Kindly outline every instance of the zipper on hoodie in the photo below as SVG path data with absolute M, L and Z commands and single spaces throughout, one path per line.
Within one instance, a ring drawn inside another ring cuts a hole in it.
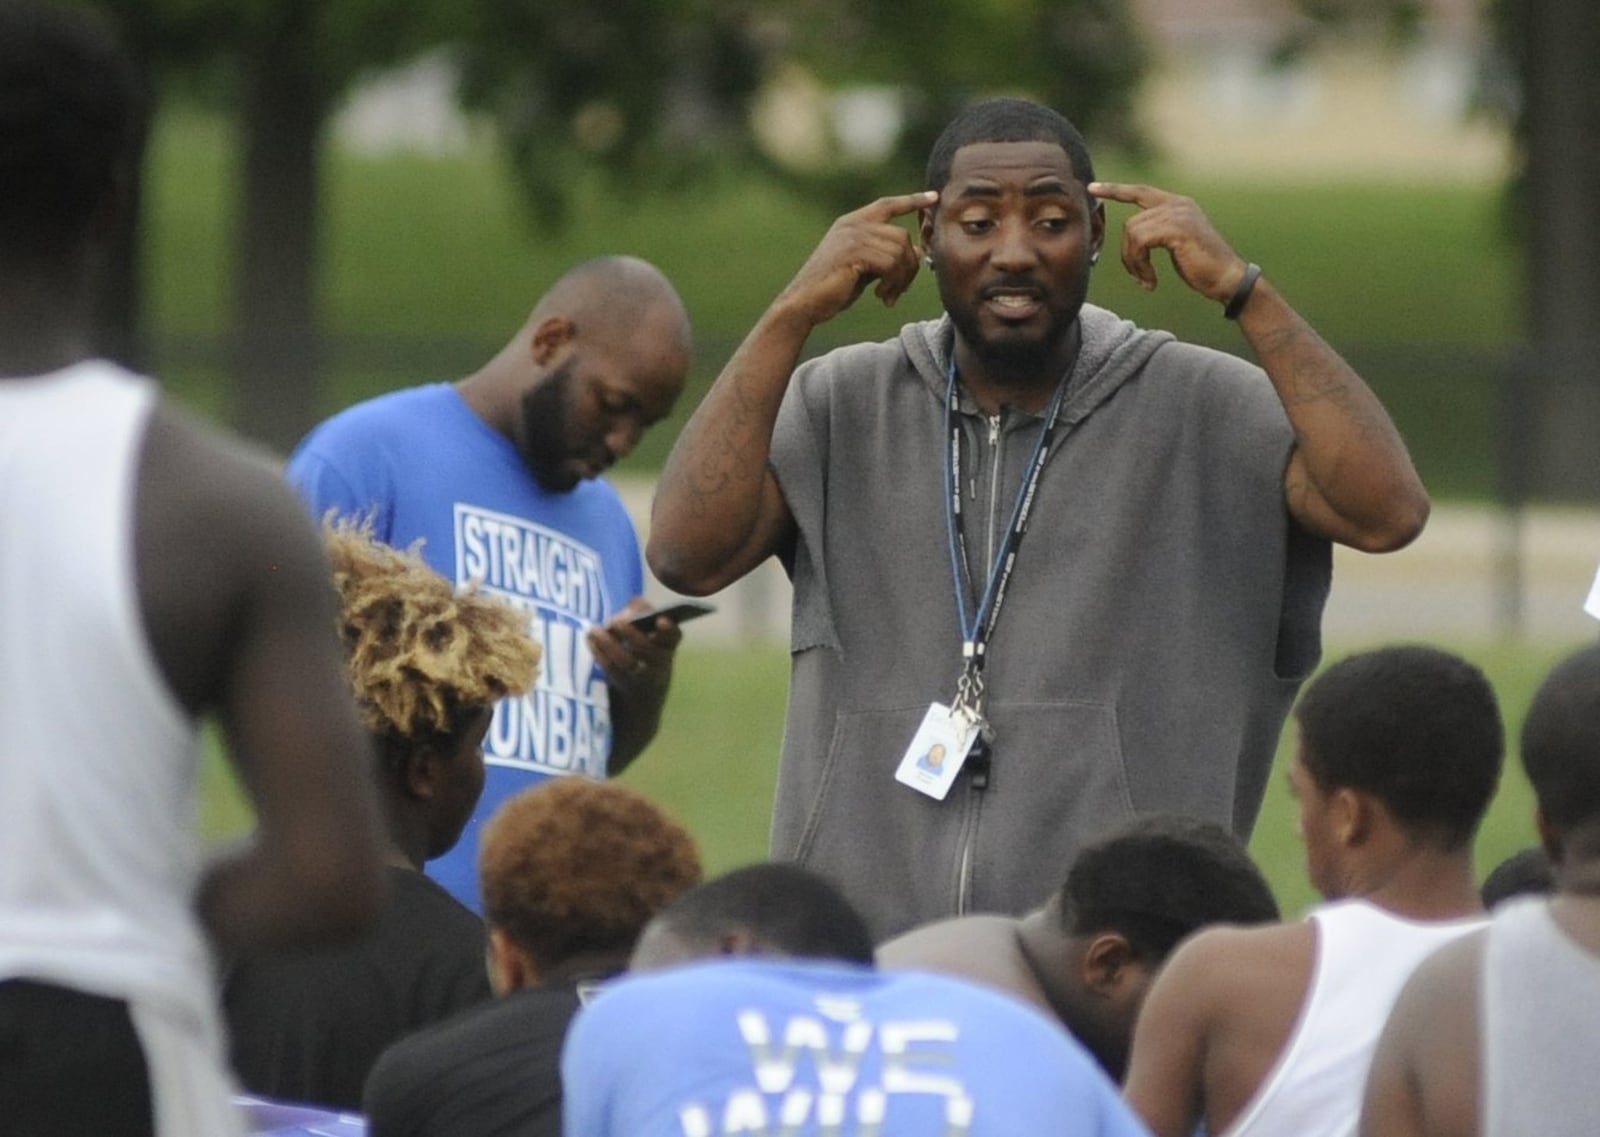
M 974 782 L 968 794 L 963 822 L 957 873 L 956 915 L 967 915 L 973 910 L 973 879 L 976 837 L 983 798 L 982 787 Z
M 978 816 L 989 780 L 987 762 L 983 769 L 974 768 L 968 775 L 968 794 L 966 798 L 966 813 L 962 820 L 962 841 L 959 855 L 955 861 L 955 915 L 962 916 L 973 909 L 973 870 L 974 850 L 978 841 Z M 1005 411 L 984 417 L 989 427 L 989 520 L 984 528 L 984 555 L 981 562 L 986 569 L 994 569 L 995 551 L 995 516 L 1000 508 L 1000 469 L 1005 452 L 1002 447 L 1002 428 Z M 977 475 L 973 472 L 973 497 L 978 496 Z
M 988 437 L 991 453 L 990 487 L 988 516 L 986 531 L 985 555 L 981 563 L 992 572 L 994 562 L 1000 485 L 1002 469 L 1003 447 L 1002 423 L 1004 412 L 1003 408 L 998 413 L 987 417 Z M 984 588 L 988 587 L 986 578 Z
M 968 792 L 959 845 L 956 886 L 956 914 L 961 915 L 971 912 L 976 839 L 983 795 L 989 783 L 987 752 L 971 756 L 982 761 L 981 767 L 976 761 L 970 768 L 968 778 Z M 1003 462 L 1003 436 L 1004 408 L 999 413 L 985 417 L 991 454 L 988 517 L 986 525 L 985 554 L 981 562 L 992 571 L 998 527 L 999 492 Z M 975 484 L 970 496 L 976 497 Z

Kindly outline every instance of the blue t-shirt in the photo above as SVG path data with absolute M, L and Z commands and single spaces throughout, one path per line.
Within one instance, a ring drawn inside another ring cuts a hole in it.
M 458 586 L 472 582 L 528 611 L 533 635 L 544 648 L 537 685 L 530 694 L 500 701 L 485 742 L 486 784 L 479 805 L 455 849 L 427 865 L 428 874 L 475 911 L 481 911 L 476 872 L 479 827 L 507 797 L 553 775 L 576 773 L 603 778 L 613 735 L 606 682 L 586 643 L 585 634 L 643 591 L 642 558 L 630 518 L 615 488 L 603 480 L 587 480 L 565 493 L 540 487 L 511 442 L 470 409 L 451 384 L 437 384 L 391 393 L 349 408 L 313 429 L 290 457 L 286 476 L 316 515 L 371 516 L 375 537 L 402 549 L 421 539 L 423 558 Z
M 1146 1131 L 1087 1052 L 1057 1025 L 1018 1001 L 965 981 L 921 972 L 881 972 L 841 964 L 743 959 L 721 960 L 622 979 L 604 990 L 574 1020 L 563 1051 L 563 1132 L 569 1137 L 719 1137 L 724 1134 L 957 1135 L 1000 1137 L 1048 1133 L 1072 1137 L 1146 1137 Z

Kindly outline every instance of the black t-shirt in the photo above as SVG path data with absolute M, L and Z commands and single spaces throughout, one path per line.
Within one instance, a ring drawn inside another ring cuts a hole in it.
M 564 984 L 526 988 L 469 1011 L 396 1044 L 381 1056 L 367 1083 L 363 1104 L 372 1137 L 561 1137 L 560 1057 L 566 1029 L 581 1005 L 574 986 Z
M 247 1091 L 278 1099 L 353 1110 L 359 1107 L 364 1080 L 379 1054 L 394 1041 L 490 997 L 485 960 L 485 932 L 481 920 L 421 872 L 392 866 L 386 870 L 386 903 L 378 928 L 361 940 L 334 948 L 259 954 L 237 959 L 224 968 L 223 996 L 233 1067 Z

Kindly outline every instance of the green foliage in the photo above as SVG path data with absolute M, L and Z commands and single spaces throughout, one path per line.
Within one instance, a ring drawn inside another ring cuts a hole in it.
M 695 184 L 704 173 L 726 166 L 760 166 L 841 206 L 866 196 L 871 180 L 914 180 L 931 141 L 959 104 L 998 89 L 1030 93 L 1068 111 L 1092 139 L 1129 146 L 1139 141 L 1132 109 L 1146 53 L 1123 0 L 816 0 L 591 0 L 570 4 L 482 1 L 472 6 L 461 52 L 466 103 L 491 115 L 536 219 L 553 229 L 565 223 L 584 171 L 600 169 L 612 178 L 614 192 Z M 775 161 L 752 131 L 749 111 L 768 79 L 790 70 L 820 79 L 825 94 L 864 86 L 886 91 L 897 99 L 905 120 L 889 156 L 867 163 L 840 152 L 802 166 Z
M 1425 5 L 1419 0 L 1297 0 L 1298 7 L 1314 24 L 1323 28 L 1345 29 L 1353 25 L 1377 26 L 1384 29 L 1395 38 L 1401 40 L 1414 36 L 1423 22 Z
M 758 6 L 745 0 L 589 0 L 531 3 L 484 0 L 468 6 L 469 24 L 461 44 L 462 94 L 467 105 L 492 115 L 514 174 L 523 186 L 534 217 L 553 229 L 562 223 L 584 170 L 599 169 L 611 176 L 619 189 L 665 180 L 678 182 L 716 156 L 736 155 L 745 150 L 744 109 L 760 83 L 763 61 L 753 22 Z
M 363 74 L 404 61 L 416 53 L 455 38 L 461 32 L 460 6 L 423 0 L 181 0 L 97 0 L 116 17 L 132 43 L 162 81 L 200 78 L 202 87 L 230 103 L 245 64 L 286 41 L 293 41 L 306 73 L 315 77 L 320 96 L 328 106 Z
M 972 97 L 1001 89 L 1032 94 L 1063 109 L 1096 141 L 1130 147 L 1140 142 L 1132 108 L 1147 56 L 1128 6 L 1121 0 L 804 0 L 472 0 L 448 4 L 418 0 L 104 0 L 161 78 L 195 80 L 229 106 L 251 61 L 291 59 L 327 108 L 361 76 L 429 49 L 448 49 L 462 66 L 462 101 L 494 120 L 508 161 L 536 221 L 559 229 L 586 173 L 599 169 L 611 178 L 613 192 L 692 183 L 703 172 L 730 163 L 748 167 L 764 161 L 750 129 L 748 109 L 767 78 L 786 66 L 801 68 L 836 88 L 866 84 L 898 92 L 905 111 L 905 127 L 888 162 L 866 169 L 843 162 L 803 169 L 770 167 L 838 201 L 856 197 L 867 177 L 911 177 L 953 109 Z
M 1146 143 L 1136 121 L 1135 100 L 1148 63 L 1148 52 L 1129 5 L 1123 0 L 815 0 L 791 5 L 787 28 L 791 58 L 832 88 L 872 88 L 896 95 L 903 118 L 892 152 L 868 164 L 840 150 L 830 162 L 775 168 L 777 173 L 841 211 L 878 195 L 886 183 L 920 187 L 926 157 L 940 131 L 960 107 L 978 97 L 1009 93 L 1035 98 L 1065 113 L 1096 144 L 1141 153 Z

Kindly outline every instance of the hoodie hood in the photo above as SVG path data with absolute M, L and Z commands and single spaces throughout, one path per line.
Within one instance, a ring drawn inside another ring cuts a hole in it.
M 1085 303 L 1079 313 L 1082 343 L 1068 378 L 1068 392 L 1058 416 L 1067 427 L 1081 421 L 1139 370 L 1156 350 L 1175 338 L 1168 332 L 1146 330 L 1104 308 Z M 935 320 L 907 324 L 901 329 L 900 342 L 917 373 L 938 400 L 943 401 L 954 336 L 953 325 L 947 315 Z M 976 414 L 976 407 L 963 391 L 961 397 L 963 411 Z

